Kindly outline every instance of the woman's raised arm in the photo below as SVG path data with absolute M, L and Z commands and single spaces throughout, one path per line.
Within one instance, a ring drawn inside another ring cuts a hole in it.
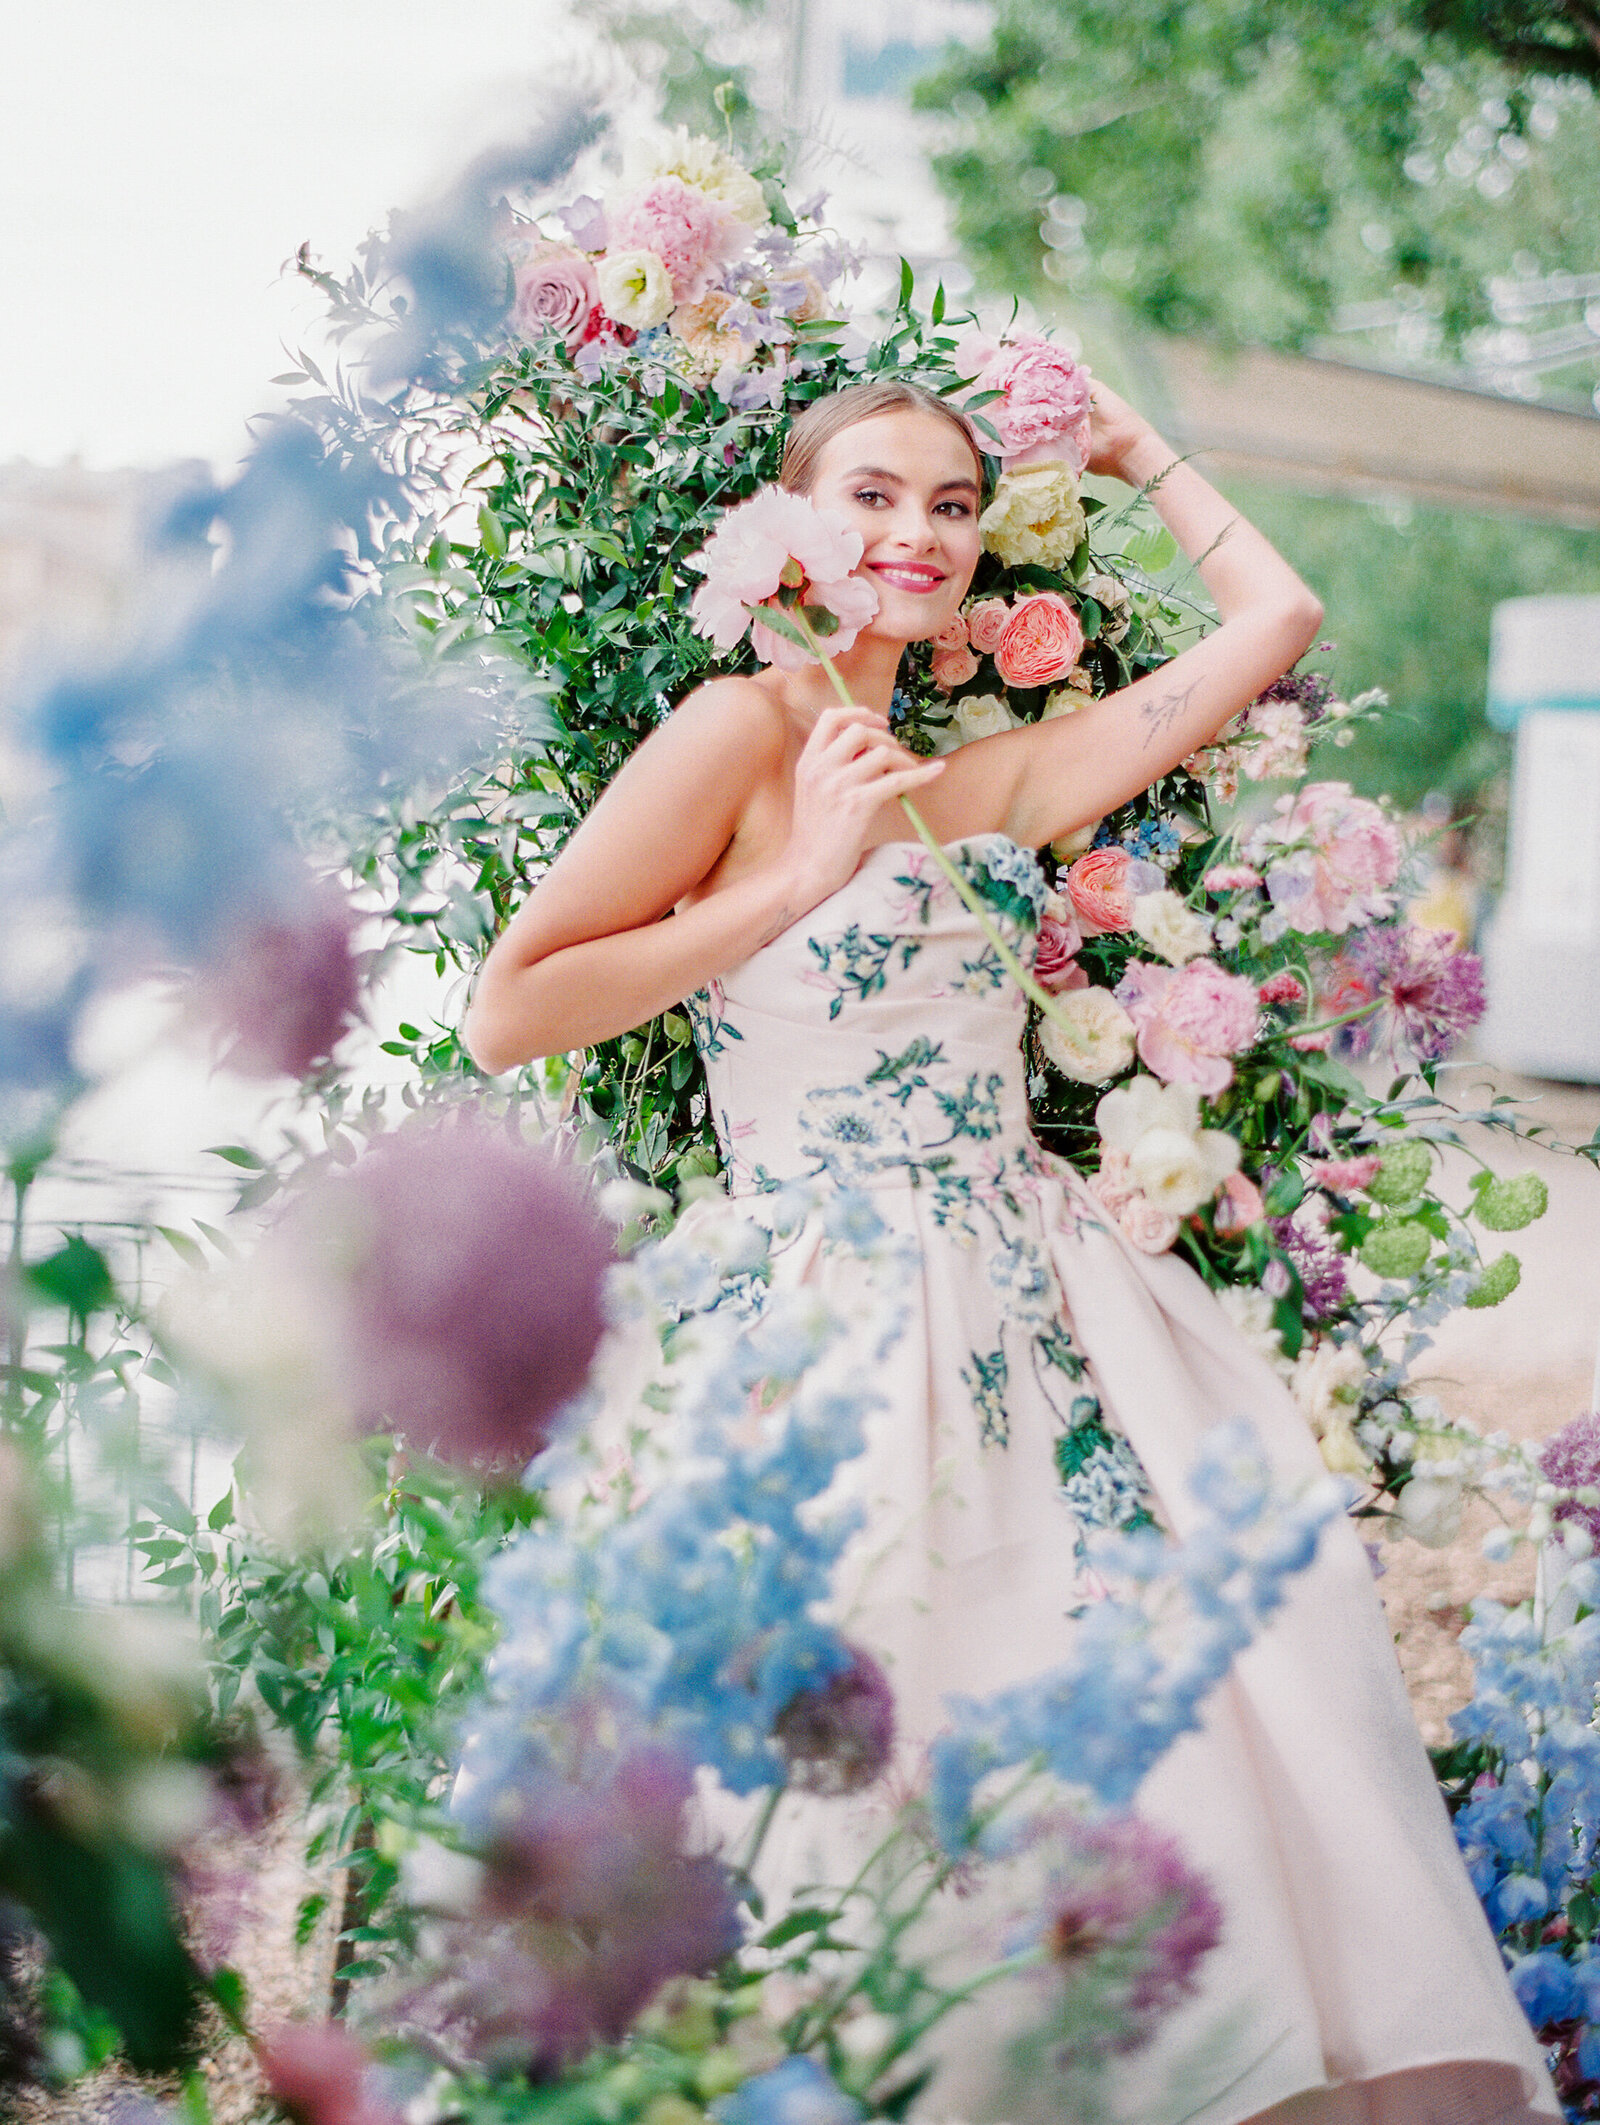
M 1196 562 L 1222 623 L 1202 641 L 1146 677 L 1076 713 L 982 741 L 962 752 L 987 754 L 981 769 L 999 780 L 989 803 L 1015 840 L 1032 847 L 1065 835 L 1125 803 L 1213 739 L 1225 724 L 1295 663 L 1314 642 L 1324 614 L 1319 600 L 1271 544 L 1116 395 L 1097 384 L 1091 471 L 1117 475 L 1136 487 L 1153 482 L 1151 500 L 1185 553 Z

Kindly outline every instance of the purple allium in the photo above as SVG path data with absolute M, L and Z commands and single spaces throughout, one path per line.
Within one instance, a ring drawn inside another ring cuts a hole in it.
M 1375 1044 L 1392 1051 L 1403 1043 L 1423 1062 L 1439 1062 L 1461 1034 L 1480 1020 L 1485 1008 L 1481 960 L 1474 954 L 1457 950 L 1453 933 L 1408 925 L 1364 930 L 1349 943 L 1343 955 L 1355 983 L 1381 1007 L 1368 1018 L 1349 1027 L 1348 1046 L 1362 1054 Z
M 1335 1242 L 1323 1232 L 1305 1227 L 1290 1216 L 1269 1220 L 1273 1237 L 1293 1264 L 1303 1286 L 1303 1314 L 1312 1319 L 1324 1319 L 1344 1304 L 1350 1294 L 1345 1259 Z
M 302 1237 L 330 1273 L 343 1390 L 359 1423 L 371 1430 L 394 1429 L 452 1461 L 478 1467 L 520 1469 L 549 1443 L 551 1420 L 582 1384 L 603 1330 L 602 1281 L 611 1257 L 611 1238 L 578 1179 L 547 1154 L 472 1116 L 441 1124 L 414 1123 L 381 1140 L 351 1169 L 318 1185 L 279 1231 L 291 1245 Z
M 1093 1822 L 1063 1815 L 1050 1824 L 1066 1850 L 1046 1892 L 1043 1938 L 1052 1960 L 1071 1977 L 1095 1962 L 1115 1960 L 1120 2028 L 1114 2048 L 1128 2052 L 1149 2038 L 1158 2020 L 1195 1989 L 1197 1965 L 1222 1937 L 1222 1909 L 1204 1877 L 1189 1867 L 1177 1841 L 1130 1813 Z
M 1583 1413 L 1547 1440 L 1540 1452 L 1540 1467 L 1546 1480 L 1568 1492 L 1590 1486 L 1600 1487 L 1600 1413 Z M 1600 1507 L 1583 1505 L 1569 1499 L 1555 1508 L 1555 1519 L 1569 1521 L 1586 1528 L 1600 1551 Z
M 791 1786 L 815 1794 L 835 1798 L 862 1790 L 880 1778 L 890 1759 L 895 1733 L 895 1704 L 889 1681 L 879 1663 L 863 1649 L 850 1646 L 850 1663 L 820 1686 L 798 1692 L 781 1711 L 772 1730 L 788 1763 Z
M 729 1873 L 716 1858 L 686 1850 L 685 1814 L 695 1786 L 692 1765 L 658 1747 L 634 1744 L 600 1777 L 590 1761 L 582 1783 L 547 1771 L 525 1781 L 485 1848 L 480 1910 L 453 1930 L 456 1949 L 425 1995 L 424 2017 L 440 2016 L 480 2061 L 549 2073 L 571 2063 L 598 2043 L 618 2041 L 666 1981 L 707 1973 L 738 1946 L 742 1931 Z
M 359 983 L 353 940 L 356 918 L 343 896 L 330 887 L 307 897 L 292 913 L 265 914 L 230 932 L 220 954 L 199 976 L 195 996 L 202 1014 L 216 1029 L 224 1045 L 223 1060 L 227 1068 L 247 1077 L 305 1076 L 326 1058 L 358 1017 Z

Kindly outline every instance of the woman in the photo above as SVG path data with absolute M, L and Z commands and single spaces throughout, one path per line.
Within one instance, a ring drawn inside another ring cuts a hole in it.
M 1096 387 L 1089 470 L 1147 488 L 1221 613 L 1218 629 L 1156 672 L 1078 713 L 979 740 L 930 763 L 894 743 L 887 710 L 905 645 L 937 635 L 958 611 L 978 560 L 983 461 L 964 419 L 941 401 L 896 381 L 855 386 L 809 408 L 792 428 L 782 479 L 859 530 L 879 611 L 837 664 L 859 707 L 838 707 L 820 666 L 712 681 L 696 691 L 626 765 L 493 949 L 467 1021 L 472 1053 L 490 1071 L 608 1038 L 690 998 L 720 1137 L 736 1193 L 807 1173 L 870 1189 L 881 1216 L 916 1239 L 922 1266 L 913 1333 L 883 1367 L 884 1408 L 854 1477 L 874 1510 L 839 1596 L 852 1630 L 888 1664 L 910 1744 L 937 1730 L 945 1691 L 984 1693 L 1059 1660 L 1080 1598 L 1073 1555 L 1094 1485 L 1063 1488 L 1054 1455 L 1064 1427 L 1101 1426 L 1101 1487 L 1134 1486 L 1175 1531 L 1193 1517 L 1183 1479 L 1208 1425 L 1247 1412 L 1290 1481 L 1319 1472 L 1317 1450 L 1274 1373 L 1243 1344 L 1185 1264 L 1132 1252 L 1070 1170 L 1041 1151 L 1027 1128 L 1020 1000 L 976 923 L 905 828 L 903 794 L 1025 941 L 1043 886 L 1029 851 L 1100 818 L 1197 750 L 1310 646 L 1322 608 L 1282 558 L 1109 389 Z M 1211 1698 L 1203 1731 L 1180 1740 L 1140 1790 L 1140 1811 L 1176 1831 L 1223 1898 L 1228 1922 L 1200 1988 L 1120 2088 L 1124 2117 L 1225 2125 L 1259 2117 L 1331 2125 L 1503 2125 L 1561 2113 L 1466 1877 L 1408 1707 L 1365 1556 L 1347 1524 L 1332 1530 L 1282 1615 Z M 823 1288 L 838 1270 L 821 1229 L 784 1254 L 787 1273 Z

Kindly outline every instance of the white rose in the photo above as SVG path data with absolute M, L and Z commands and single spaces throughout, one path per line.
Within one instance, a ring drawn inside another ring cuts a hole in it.
M 1188 1215 L 1210 1199 L 1240 1161 L 1239 1146 L 1231 1136 L 1219 1131 L 1199 1131 L 1191 1135 L 1172 1128 L 1155 1128 L 1144 1133 L 1129 1153 L 1129 1173 L 1151 1204 L 1177 1217 Z
M 1107 989 L 1090 986 L 1055 997 L 1053 1013 L 1039 1020 L 1039 1040 L 1046 1056 L 1062 1074 L 1078 1082 L 1104 1083 L 1132 1064 L 1135 1045 L 1135 1030 L 1130 1016 Z
M 955 705 L 951 727 L 958 735 L 957 742 L 962 743 L 994 735 L 1018 727 L 1020 721 L 1012 713 L 1003 697 L 991 694 L 962 697 Z
M 1314 1433 L 1321 1437 L 1342 1406 L 1346 1409 L 1357 1401 L 1359 1385 L 1366 1373 L 1366 1361 L 1358 1346 L 1338 1344 L 1327 1338 L 1301 1349 L 1290 1383 L 1295 1402 Z
M 674 307 L 675 298 L 671 277 L 661 259 L 652 252 L 641 248 L 608 253 L 596 262 L 596 274 L 603 307 L 613 321 L 636 330 L 647 330 L 664 322 Z
M 1458 1479 L 1440 1476 L 1414 1476 L 1399 1495 L 1396 1508 L 1403 1531 L 1429 1548 L 1444 1548 L 1454 1542 L 1459 1534 L 1464 1502 L 1463 1486 Z
M 1211 925 L 1206 917 L 1190 909 L 1176 892 L 1165 888 L 1135 897 L 1131 924 L 1136 933 L 1171 964 L 1179 965 L 1208 951 L 1211 940 Z
M 1091 704 L 1092 694 L 1086 689 L 1082 689 L 1069 683 L 1058 688 L 1048 695 L 1040 717 L 1040 721 L 1057 719 L 1077 712 Z

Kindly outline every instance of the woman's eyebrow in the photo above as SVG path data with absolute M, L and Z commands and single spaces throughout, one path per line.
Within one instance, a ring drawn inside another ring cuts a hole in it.
M 870 477 L 903 485 L 902 476 L 887 468 L 868 465 L 854 467 L 843 476 L 847 479 Z M 963 490 L 976 495 L 979 491 L 977 482 L 971 479 L 957 478 L 942 483 L 933 491 L 940 494 L 955 489 Z

